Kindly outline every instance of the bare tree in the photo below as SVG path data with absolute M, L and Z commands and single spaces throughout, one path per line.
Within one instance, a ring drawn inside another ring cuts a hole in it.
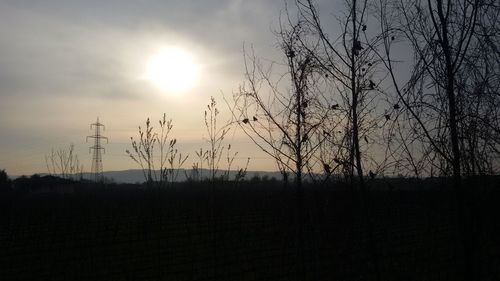
M 462 170 L 464 175 L 469 176 L 491 174 L 498 174 L 500 170 L 500 67 L 500 28 L 500 5 L 494 1 L 488 0 L 483 0 L 478 7 L 477 25 L 469 47 L 469 54 L 464 58 L 463 65 L 456 75 L 456 89 L 458 101 L 459 115 L 458 122 Z
M 280 48 L 284 54 L 286 59 L 282 64 L 273 63 L 269 66 L 263 66 L 253 53 L 245 53 L 246 83 L 233 96 L 234 102 L 233 115 L 238 125 L 243 131 L 260 149 L 275 160 L 280 171 L 285 175 L 289 172 L 293 173 L 296 186 L 301 189 L 305 169 L 314 157 L 325 137 L 321 134 L 322 126 L 327 119 L 331 110 L 320 88 L 324 86 L 323 79 L 309 53 L 300 47 L 298 39 L 307 32 L 300 22 L 288 29 L 282 28 L 278 33 Z M 276 80 L 273 80 L 273 67 L 284 67 L 285 74 L 277 76 Z
M 381 149 L 383 142 L 379 136 L 387 121 L 392 118 L 390 110 L 386 109 L 393 106 L 386 103 L 384 97 L 385 93 L 381 85 L 386 76 L 380 73 L 379 60 L 376 52 L 381 46 L 383 36 L 377 32 L 376 28 L 369 27 L 369 1 L 345 0 L 346 12 L 338 21 L 340 29 L 335 33 L 326 30 L 322 23 L 321 16 L 313 2 L 309 0 L 298 0 L 297 4 L 299 15 L 311 31 L 314 39 L 307 41 L 301 40 L 301 46 L 306 49 L 327 78 L 336 86 L 329 94 L 335 101 L 333 105 L 338 115 L 333 115 L 334 119 L 341 124 L 342 130 L 329 130 L 336 133 L 337 139 L 331 143 L 330 153 L 334 152 L 336 156 L 331 158 L 330 164 L 340 164 L 352 182 L 356 173 L 359 186 L 363 188 L 364 184 L 364 166 L 369 167 L 376 172 L 381 172 L 387 167 L 395 163 L 388 163 L 388 155 L 377 155 L 370 153 L 374 148 Z
M 254 53 L 245 53 L 245 71 L 246 80 L 238 92 L 233 95 L 234 106 L 232 112 L 236 123 L 251 140 L 264 152 L 275 160 L 286 182 L 289 171 L 293 173 L 296 190 L 296 202 L 295 215 L 297 223 L 297 280 L 305 280 L 304 249 L 304 223 L 305 219 L 303 182 L 306 169 L 311 168 L 312 164 L 321 145 L 326 139 L 324 124 L 328 122 L 328 115 L 332 110 L 323 94 L 326 83 L 322 74 L 308 51 L 301 47 L 299 39 L 307 35 L 308 31 L 301 21 L 281 28 L 277 33 L 280 49 L 284 55 L 284 61 L 280 64 L 275 62 L 266 67 L 255 57 Z M 275 68 L 282 68 L 282 74 L 276 74 Z
M 499 95 L 498 95 L 499 52 L 493 43 L 498 41 L 498 20 L 499 8 L 490 1 L 469 1 L 457 3 L 450 1 L 438 1 L 434 3 L 395 1 L 380 1 L 382 7 L 380 11 L 381 25 L 385 35 L 385 52 L 382 59 L 392 78 L 397 100 L 405 110 L 401 117 L 406 125 L 407 135 L 419 140 L 420 146 L 424 146 L 429 153 L 416 154 L 416 157 L 427 158 L 430 167 L 436 167 L 441 175 L 453 175 L 455 184 L 459 184 L 462 174 L 470 175 L 494 173 L 493 166 L 499 157 L 498 113 Z M 410 78 L 405 81 L 398 73 L 399 68 L 392 51 L 394 47 L 395 37 L 408 39 L 405 42 L 414 51 L 413 66 Z M 395 20 L 395 14 L 403 15 L 402 20 Z
M 224 146 L 223 141 L 230 129 L 226 126 L 219 127 L 217 123 L 218 119 L 219 111 L 214 97 L 211 97 L 210 103 L 207 106 L 207 110 L 204 111 L 204 119 L 205 127 L 207 131 L 207 142 L 209 146 L 205 154 L 205 159 L 210 173 L 209 177 L 212 182 L 214 182 L 218 175 L 220 162 L 223 159 L 222 154 L 224 150 Z M 228 156 L 229 166 L 231 165 L 235 155 L 231 156 L 233 157 Z M 230 144 L 228 147 L 228 153 L 230 148 Z
M 415 62 L 411 78 L 404 92 L 398 88 L 399 97 L 417 123 L 436 153 L 449 164 L 457 187 L 460 185 L 461 169 L 460 147 L 458 121 L 460 112 L 457 91 L 457 77 L 469 52 L 477 20 L 479 1 L 472 1 L 458 2 L 439 0 L 433 3 L 429 1 L 399 2 L 397 8 L 403 16 L 401 27 L 403 33 L 408 39 L 415 54 Z M 393 72 L 390 57 L 387 61 L 388 68 Z M 386 46 L 390 46 L 389 40 L 386 36 Z
M 205 160 L 207 156 L 207 151 L 202 148 L 198 149 L 200 150 L 195 151 L 195 154 L 197 158 L 197 162 L 193 162 L 191 166 L 191 170 L 188 174 L 186 171 L 186 176 L 188 180 L 193 181 L 201 181 L 203 178 L 203 163 L 207 160 Z
M 383 46 L 384 34 L 369 24 L 373 22 L 369 12 L 373 7 L 372 2 L 364 0 L 345 0 L 345 14 L 338 18 L 339 29 L 326 29 L 322 22 L 322 17 L 312 0 L 297 0 L 296 5 L 299 11 L 299 15 L 312 32 L 313 40 L 301 41 L 302 48 L 306 49 L 327 78 L 336 86 L 330 94 L 337 101 L 334 105 L 340 114 L 335 118 L 340 121 L 342 130 L 334 130 L 343 137 L 332 142 L 325 152 L 334 154 L 333 162 L 341 167 L 350 180 L 352 186 L 356 186 L 360 188 L 363 200 L 363 212 L 366 225 L 368 229 L 370 252 L 374 268 L 376 279 L 381 280 L 379 263 L 371 223 L 369 194 L 364 176 L 366 170 L 370 169 L 368 174 L 373 178 L 377 174 L 397 165 L 397 161 L 390 157 L 393 152 L 387 148 L 381 136 L 390 120 L 394 118 L 393 111 L 399 105 L 390 103 L 387 99 L 383 85 L 386 75 L 381 72 L 380 61 L 378 53 Z
M 153 153 L 155 144 L 157 140 L 153 128 L 150 124 L 150 119 L 147 117 L 145 132 L 140 125 L 138 128 L 139 136 L 139 140 L 137 141 L 132 137 L 130 137 L 133 151 L 127 149 L 126 152 L 129 157 L 141 167 L 145 180 L 148 185 L 152 185 L 157 178 L 154 172 L 154 166 Z
M 206 110 L 204 112 L 204 123 L 207 135 L 205 139 L 208 149 L 201 148 L 195 152 L 198 161 L 193 163 L 192 166 L 191 174 L 186 176 L 192 180 L 204 180 L 203 171 L 204 164 L 206 164 L 209 174 L 207 178 L 214 184 L 217 180 L 224 181 L 230 181 L 230 173 L 238 152 L 233 152 L 231 144 L 226 144 L 225 139 L 231 128 L 230 127 L 231 123 L 220 125 L 219 115 L 220 113 L 215 98 L 212 96 Z M 235 177 L 235 181 L 240 181 L 245 174 L 250 160 L 248 157 L 245 168 L 237 168 L 237 173 Z M 226 167 L 222 167 L 224 163 Z
M 160 160 L 159 173 L 160 173 L 158 181 L 160 186 L 168 185 L 172 186 L 176 180 L 179 174 L 179 168 L 182 167 L 187 160 L 189 155 L 183 156 L 181 152 L 175 147 L 177 142 L 176 138 L 169 138 L 169 135 L 173 127 L 172 120 L 166 120 L 166 114 L 164 113 L 162 118 L 163 119 L 159 120 L 160 130 L 156 135 L 156 142 L 158 143 L 160 151 Z
M 168 138 L 173 127 L 172 120 L 167 120 L 165 113 L 160 121 L 159 119 L 160 131 L 156 132 L 150 122 L 150 118 L 147 118 L 145 130 L 140 126 L 138 130 L 140 139 L 136 140 L 131 136 L 132 151 L 126 150 L 128 156 L 141 167 L 146 183 L 150 186 L 157 183 L 159 187 L 171 184 L 175 181 L 179 173 L 178 169 L 187 161 L 188 155 L 183 157 L 176 147 L 177 141 L 173 138 Z M 155 160 L 155 147 L 158 146 L 160 151 L 159 159 Z
M 74 151 L 74 144 L 70 144 L 68 148 L 60 148 L 56 150 L 52 149 L 50 154 L 45 155 L 45 160 L 47 169 L 49 174 L 59 176 L 66 179 L 72 179 L 74 180 L 81 179 L 83 175 L 83 165 L 81 165 L 79 161 L 78 156 Z
M 408 126 L 402 129 L 400 141 L 405 147 L 405 154 L 411 156 L 408 161 L 418 170 L 416 163 L 427 163 L 431 167 L 430 175 L 436 167 L 441 175 L 451 175 L 456 190 L 459 231 L 464 253 L 464 279 L 474 281 L 474 258 L 468 206 L 462 183 L 462 174 L 474 175 L 492 172 L 491 163 L 499 160 L 498 115 L 499 96 L 498 91 L 498 51 L 494 42 L 498 42 L 498 5 L 491 1 L 476 0 L 468 1 L 411 1 L 399 0 L 397 1 L 380 1 L 380 21 L 384 36 L 385 51 L 381 58 L 389 72 L 394 85 L 397 100 L 405 108 L 398 123 Z M 397 66 L 392 51 L 396 37 L 405 38 L 414 55 L 410 78 L 406 81 L 398 76 Z M 424 148 L 417 154 L 411 155 L 411 147 L 414 141 Z

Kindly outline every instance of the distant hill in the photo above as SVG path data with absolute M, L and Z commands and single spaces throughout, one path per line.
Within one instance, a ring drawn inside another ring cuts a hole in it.
M 112 180 L 117 183 L 141 183 L 145 181 L 142 170 L 138 169 L 130 169 L 132 170 L 112 171 L 105 171 L 103 174 L 105 178 Z M 247 171 L 245 179 L 250 179 L 256 176 L 261 177 L 267 177 L 270 179 L 272 178 L 281 179 L 281 175 L 279 172 L 259 171 Z M 192 171 L 189 169 L 179 169 L 178 172 L 177 182 L 181 182 L 187 180 L 187 175 Z M 238 171 L 230 171 L 229 174 L 230 179 L 234 179 L 234 178 Z M 93 174 L 84 172 L 83 177 L 87 179 L 91 179 Z M 209 175 L 209 171 L 206 169 L 202 169 L 202 173 L 203 177 L 207 177 Z M 217 174 L 222 176 L 223 172 L 222 171 Z

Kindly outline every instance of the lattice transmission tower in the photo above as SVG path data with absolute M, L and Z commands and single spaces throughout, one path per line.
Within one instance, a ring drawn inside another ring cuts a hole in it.
M 95 129 L 94 135 L 88 136 L 86 138 L 86 142 L 90 138 L 94 138 L 94 145 L 89 148 L 89 153 L 93 152 L 91 173 L 93 173 L 95 182 L 99 182 L 103 180 L 103 173 L 102 156 L 101 151 L 105 153 L 105 149 L 101 146 L 101 140 L 106 140 L 106 143 L 108 143 L 108 138 L 101 135 L 101 127 L 104 132 L 105 126 L 99 122 L 99 118 L 97 116 L 97 122 L 90 124 L 90 129 Z

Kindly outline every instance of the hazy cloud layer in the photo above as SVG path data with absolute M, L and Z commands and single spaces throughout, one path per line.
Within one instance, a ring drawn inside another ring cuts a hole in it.
M 237 0 L 195 1 L 101 0 L 71 1 L 63 0 L 41 1 L 5 0 L 0 2 L 0 127 L 2 134 L 0 141 L 0 169 L 5 168 L 12 174 L 44 171 L 43 155 L 52 148 L 74 142 L 86 167 L 90 166 L 85 136 L 91 133 L 87 127 L 98 115 L 107 124 L 113 141 L 125 146 L 127 139 L 148 116 L 157 119 L 164 112 L 173 119 L 181 141 L 184 135 L 189 142 L 202 141 L 203 110 L 211 95 L 219 96 L 220 92 L 230 95 L 243 78 L 242 49 L 244 42 L 254 45 L 260 56 L 273 57 L 276 53 L 273 31 L 285 2 L 264 0 L 250 1 Z M 203 73 L 198 84 L 182 96 L 166 96 L 141 78 L 145 71 L 147 58 L 164 46 L 177 46 L 189 50 L 201 65 Z M 120 146 L 115 163 L 127 161 Z

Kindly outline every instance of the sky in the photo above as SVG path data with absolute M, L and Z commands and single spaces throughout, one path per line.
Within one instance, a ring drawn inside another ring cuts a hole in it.
M 89 126 L 98 117 L 106 127 L 104 133 L 109 139 L 103 159 L 104 171 L 138 168 L 125 152 L 130 146 L 130 136 L 137 137 L 137 128 L 149 117 L 156 123 L 164 113 L 174 121 L 173 136 L 178 139 L 179 151 L 192 157 L 186 163 L 188 167 L 194 162 L 194 151 L 205 146 L 203 113 L 212 95 L 218 100 L 222 123 L 228 120 L 228 110 L 222 99 L 222 95 L 229 97 L 244 80 L 243 44 L 252 45 L 260 57 L 278 59 L 279 54 L 273 33 L 285 6 L 283 1 L 254 0 L 250 1 L 237 0 L 193 1 L 139 0 L 116 1 L 88 0 L 84 1 L 56 0 L 37 1 L 19 0 L 0 0 L 0 169 L 5 169 L 9 175 L 33 174 L 47 172 L 45 157 L 52 149 L 68 147 L 72 142 L 86 171 L 91 167 L 90 143 L 86 143 L 86 136 L 93 134 Z M 188 86 L 179 91 L 162 88 L 148 79 L 152 61 L 163 50 L 181 50 L 196 67 L 196 74 Z M 275 170 L 274 162 L 259 150 L 245 137 L 233 129 L 226 139 L 238 153 L 237 166 L 251 158 L 249 170 Z

